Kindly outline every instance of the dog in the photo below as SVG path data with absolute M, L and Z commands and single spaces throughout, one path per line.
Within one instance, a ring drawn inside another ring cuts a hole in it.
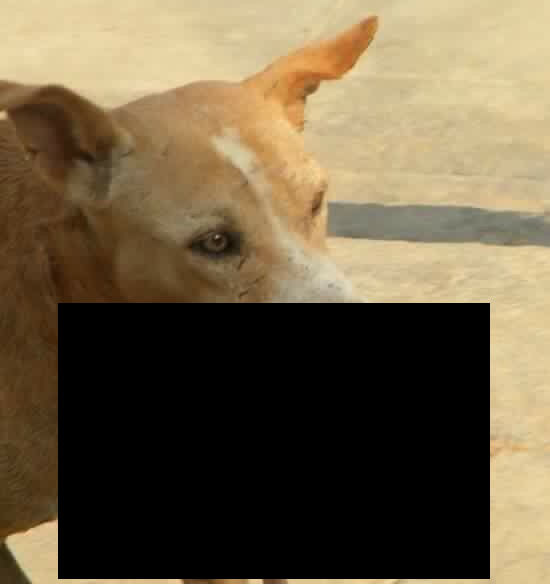
M 57 308 L 59 303 L 361 303 L 352 286 L 327 257 L 326 240 L 328 178 L 321 166 L 305 151 L 302 134 L 307 99 L 325 81 L 339 79 L 352 69 L 376 36 L 379 20 L 372 16 L 331 40 L 313 43 L 275 61 L 265 70 L 239 83 L 203 82 L 144 98 L 108 112 L 64 86 L 32 86 L 0 81 L 0 108 L 9 118 L 0 122 L 0 485 L 0 582 L 26 583 L 5 543 L 9 536 L 57 518 L 58 484 L 58 349 Z

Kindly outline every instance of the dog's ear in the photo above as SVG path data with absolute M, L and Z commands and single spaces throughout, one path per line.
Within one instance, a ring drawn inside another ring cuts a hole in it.
M 282 103 L 291 122 L 302 130 L 304 123 L 306 98 L 317 90 L 323 81 L 339 79 L 352 68 L 374 39 L 378 28 L 378 17 L 370 17 L 332 40 L 320 42 L 307 46 L 288 56 L 279 59 L 264 71 L 244 81 L 244 85 L 261 91 L 267 99 L 275 99 Z
M 17 135 L 33 166 L 53 188 L 82 202 L 104 201 L 108 196 L 112 166 L 118 158 L 132 151 L 132 141 L 128 133 L 120 128 L 109 114 L 77 94 L 60 86 L 46 86 L 40 87 L 23 85 L 7 82 L 0 82 L 0 111 L 5 111 L 15 127 Z

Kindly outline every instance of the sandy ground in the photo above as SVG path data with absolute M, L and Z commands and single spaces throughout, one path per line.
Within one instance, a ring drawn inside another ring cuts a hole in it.
M 369 54 L 347 81 L 328 85 L 310 101 L 307 144 L 333 173 L 332 233 L 334 254 L 371 301 L 492 302 L 491 475 L 492 579 L 499 584 L 550 583 L 550 269 L 550 69 L 550 3 L 537 0 L 463 0 L 451 3 L 438 0 L 280 0 L 276 2 L 204 0 L 195 3 L 178 0 L 49 0 L 3 0 L 2 59 L 0 77 L 31 82 L 62 82 L 110 106 L 137 96 L 203 78 L 238 79 L 259 69 L 275 57 L 307 40 L 336 31 L 373 12 L 382 18 L 381 33 Z M 57 541 L 55 525 L 14 541 L 23 563 L 41 584 L 56 583 Z

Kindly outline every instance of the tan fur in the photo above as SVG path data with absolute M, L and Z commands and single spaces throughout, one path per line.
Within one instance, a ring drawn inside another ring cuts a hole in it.
M 325 79 L 337 79 L 352 67 L 372 40 L 377 28 L 377 19 L 368 19 L 334 40 L 306 47 L 242 83 L 200 83 L 148 97 L 108 113 L 72 91 L 57 86 L 33 87 L 0 81 L 0 109 L 7 112 L 9 121 L 0 121 L 0 486 L 0 540 L 56 517 L 58 492 L 58 349 L 57 307 L 59 302 L 358 302 L 349 283 L 327 258 L 325 245 L 327 209 L 324 193 L 328 182 L 324 170 L 305 150 L 300 132 L 305 97 Z M 212 232 L 235 241 L 227 255 L 215 258 L 206 254 L 202 241 Z M 23 582 L 11 568 L 7 549 L 0 545 L 0 582 Z M 223 579 L 212 583 L 234 584 Z
M 275 100 L 282 104 L 290 121 L 303 130 L 305 106 L 307 97 L 316 91 L 322 81 L 339 79 L 353 67 L 359 58 L 373 41 L 378 29 L 378 17 L 370 17 L 334 39 L 317 43 L 303 48 L 278 60 L 264 71 L 246 80 L 246 85 L 259 91 L 267 98 Z

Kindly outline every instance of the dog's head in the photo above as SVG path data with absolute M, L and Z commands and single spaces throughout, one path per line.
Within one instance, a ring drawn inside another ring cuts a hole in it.
M 327 176 L 318 163 L 305 152 L 302 136 L 306 99 L 326 80 L 339 79 L 352 68 L 373 39 L 377 29 L 377 18 L 369 18 L 331 41 L 313 44 L 275 62 L 268 69 L 240 83 L 199 83 L 143 99 L 108 113 L 76 94 L 59 86 L 31 87 L 8 83 L 0 83 L 0 109 L 6 110 L 35 169 L 59 193 L 80 210 L 85 231 L 104 258 L 123 297 L 129 301 L 190 302 L 356 302 L 352 287 L 327 258 L 325 246 L 327 218 Z

